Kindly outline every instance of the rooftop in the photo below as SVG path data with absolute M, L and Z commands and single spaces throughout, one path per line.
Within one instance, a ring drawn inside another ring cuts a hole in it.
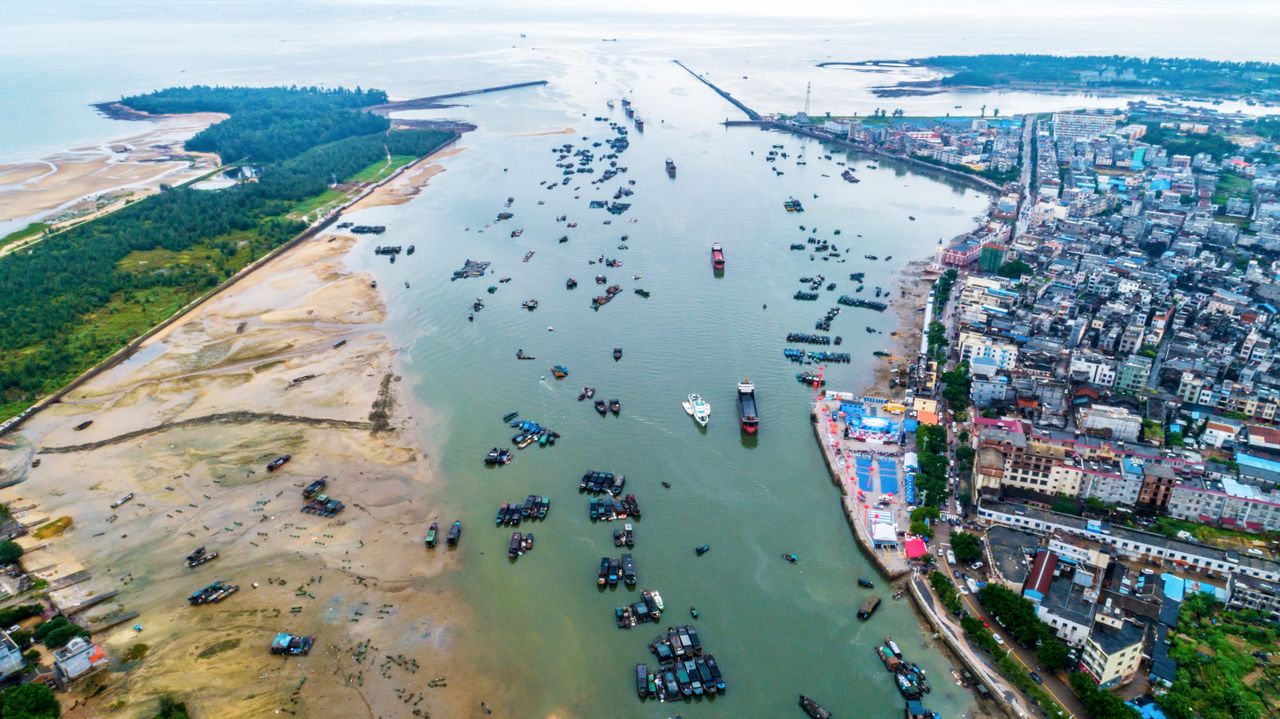
M 1005 579 L 1019 585 L 1025 581 L 1029 571 L 1029 566 L 1026 562 L 1027 556 L 1036 552 L 1040 545 L 1040 539 L 1038 535 L 1002 527 L 993 527 L 987 530 L 987 539 L 992 559 L 1000 573 Z
M 1071 577 L 1064 576 L 1053 579 L 1049 586 L 1049 592 L 1041 603 L 1045 609 L 1062 618 L 1083 626 L 1089 626 L 1093 619 L 1095 612 L 1096 604 L 1086 599 L 1085 594 L 1087 587 L 1075 583 Z
M 1097 644 L 1107 655 L 1114 654 L 1141 642 L 1145 633 L 1143 625 L 1123 621 L 1118 629 L 1101 622 L 1095 622 L 1090 633 L 1090 640 Z

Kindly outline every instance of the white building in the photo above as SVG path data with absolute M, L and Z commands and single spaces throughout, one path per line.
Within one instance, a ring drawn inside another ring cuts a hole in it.
M 1014 368 L 1017 362 L 1018 350 L 1016 345 L 987 335 L 970 332 L 961 332 L 959 336 L 959 350 L 962 361 L 970 361 L 975 358 L 982 357 L 992 359 L 998 368 L 1008 370 Z

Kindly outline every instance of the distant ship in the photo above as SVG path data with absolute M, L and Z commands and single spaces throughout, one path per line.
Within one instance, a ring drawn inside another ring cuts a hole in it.
M 665 162 L 666 171 L 669 176 L 673 178 L 676 176 L 676 165 L 671 159 L 667 159 Z
M 725 261 L 722 244 L 718 243 L 713 243 L 711 247 L 712 262 L 714 270 L 721 271 L 725 270 Z
M 755 434 L 758 428 L 759 420 L 755 396 L 755 387 L 748 379 L 744 379 L 738 386 L 738 395 L 740 407 L 741 425 L 742 430 L 748 434 Z

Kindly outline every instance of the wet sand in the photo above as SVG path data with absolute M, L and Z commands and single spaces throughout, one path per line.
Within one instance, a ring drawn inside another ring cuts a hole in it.
M 74 148 L 35 162 L 0 164 L 0 221 L 39 217 L 69 208 L 80 211 L 93 210 L 95 203 L 90 202 L 86 207 L 74 207 L 77 203 L 101 195 L 130 193 L 134 199 L 155 192 L 161 183 L 179 184 L 204 174 L 219 166 L 218 158 L 213 154 L 187 152 L 182 146 L 186 139 L 227 116 L 215 113 L 151 117 L 149 129 L 136 135 L 103 145 Z
M 145 642 L 150 652 L 137 666 L 78 683 L 63 703 L 67 716 L 153 716 L 156 697 L 167 693 L 187 702 L 193 716 L 258 717 L 285 711 L 301 716 L 457 716 L 466 691 L 447 665 L 459 606 L 433 580 L 453 563 L 448 549 L 425 550 L 423 540 L 429 522 L 452 523 L 439 510 L 432 470 L 416 439 L 415 411 L 397 375 L 395 350 L 381 330 L 384 304 L 366 275 L 349 272 L 341 261 L 356 239 L 326 234 L 284 254 L 145 343 L 133 357 L 84 384 L 24 425 L 14 449 L 0 451 L 0 483 L 21 482 L 0 491 L 0 500 L 24 511 L 23 523 L 68 516 L 72 528 L 29 554 L 25 565 L 52 583 L 87 568 L 93 578 L 52 593 L 66 607 L 117 589 L 120 594 L 80 613 L 91 627 L 133 611 L 140 616 L 94 634 L 117 662 L 132 643 Z M 329 494 L 347 503 L 346 511 L 332 520 L 302 514 L 301 486 L 327 475 Z M 271 657 L 268 646 L 278 630 L 317 636 L 309 658 Z M 240 585 L 240 591 L 217 605 L 192 607 L 184 600 L 191 592 L 218 579 Z M 184 556 L 200 545 L 222 556 L 193 570 L 185 567 Z M 276 473 L 265 471 L 267 461 L 287 452 L 294 458 Z M 448 676 L 449 690 L 426 686 L 437 675 Z M 115 510 L 109 505 L 129 492 L 135 497 Z M 90 418 L 94 424 L 79 432 L 73 427 Z M 31 548 L 42 542 L 26 536 L 21 542 Z
M 464 151 L 464 147 L 450 146 L 421 159 L 405 168 L 400 175 L 379 187 L 369 195 L 351 206 L 346 212 L 350 213 L 375 207 L 404 204 L 416 197 L 435 175 L 445 171 L 444 166 L 439 164 L 439 160 L 457 155 Z
M 546 136 L 569 135 L 575 134 L 575 129 L 571 127 L 567 127 L 557 130 L 536 131 L 513 133 L 511 137 L 535 137 Z
M 897 375 L 896 368 L 914 363 L 917 357 L 923 330 L 923 315 L 919 310 L 926 305 L 933 280 L 924 278 L 923 273 L 928 265 L 926 261 L 919 260 L 910 262 L 902 273 L 898 285 L 889 289 L 890 311 L 894 313 L 896 322 L 891 344 L 887 350 L 892 356 L 877 359 L 872 383 L 863 390 L 866 395 L 897 399 L 901 397 L 904 388 L 890 386 L 891 379 Z

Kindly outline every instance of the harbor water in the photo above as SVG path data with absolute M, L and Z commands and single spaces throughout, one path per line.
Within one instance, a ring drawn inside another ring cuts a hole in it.
M 373 273 L 389 304 L 389 332 L 402 340 L 407 379 L 428 411 L 426 440 L 443 483 L 442 504 L 432 520 L 465 522 L 458 570 L 446 579 L 469 615 L 453 639 L 466 672 L 492 678 L 485 701 L 530 716 L 613 716 L 782 716 L 794 711 L 797 692 L 816 697 L 839 715 L 900 717 L 903 701 L 872 651 L 889 634 L 935 678 L 926 705 L 951 718 L 973 708 L 968 694 L 954 685 L 939 645 L 923 636 L 909 604 L 876 578 L 884 604 L 869 623 L 856 620 L 856 608 L 870 593 L 855 581 L 876 574 L 855 544 L 807 420 L 813 390 L 796 382 L 797 367 L 782 356 L 787 332 L 809 332 L 841 293 L 856 294 L 849 273 L 866 272 L 866 299 L 880 286 L 894 295 L 907 261 L 930 257 L 939 241 L 971 228 L 988 199 L 973 189 L 786 135 L 719 126 L 727 105 L 676 65 L 656 61 L 580 65 L 545 88 L 475 98 L 470 108 L 430 113 L 469 118 L 478 125 L 423 193 L 407 205 L 366 210 L 348 219 L 387 226 L 386 234 L 361 240 L 354 264 Z M 600 557 L 617 556 L 610 523 L 591 523 L 577 480 L 588 469 L 624 474 L 643 511 L 634 550 L 640 588 L 660 591 L 668 608 L 661 624 L 616 628 L 613 608 L 639 601 L 639 591 L 595 586 Z M 646 646 L 663 626 L 690 621 L 690 607 L 698 607 L 698 633 L 727 676 L 728 694 L 685 708 L 638 702 L 632 681 L 635 662 L 655 663 Z M 846 308 L 831 326 L 842 346 L 815 348 L 851 353 L 851 364 L 826 366 L 829 387 L 852 390 L 868 382 L 894 327 L 894 313 Z M 625 92 L 647 124 L 617 161 L 630 171 L 600 185 L 580 173 L 565 187 L 552 148 L 570 142 L 577 150 L 614 135 L 595 115 L 626 122 L 618 102 Z M 512 563 L 505 552 L 512 529 L 492 524 L 497 506 L 533 494 L 551 497 L 550 518 L 521 527 L 536 534 L 534 551 Z M 500 420 L 512 410 L 563 435 L 554 447 L 528 447 L 505 468 L 484 467 L 481 460 L 490 447 L 510 447 L 514 431 Z M 739 432 L 735 385 L 746 376 L 756 384 L 762 424 L 757 438 Z M 788 249 L 816 229 L 844 254 L 844 263 Z M 609 199 L 619 186 L 634 188 L 631 210 L 617 216 L 586 207 L 590 199 Z M 800 277 L 820 275 L 838 286 L 815 302 L 793 301 Z M 699 392 L 713 406 L 710 426 L 701 431 L 680 407 L 690 392 Z M 597 388 L 596 398 L 621 401 L 621 415 L 602 417 L 578 396 L 584 386 Z M 598 273 L 624 292 L 597 312 L 590 307 Z M 494 263 L 484 278 L 448 280 L 467 258 Z M 371 251 L 377 245 L 415 245 L 415 253 L 391 263 Z M 718 278 L 709 264 L 711 242 L 724 243 L 728 269 Z M 842 181 L 839 161 L 855 169 L 859 184 Z M 765 155 L 777 143 L 789 157 L 767 164 Z M 806 211 L 788 214 L 782 203 L 794 195 Z M 621 268 L 588 264 L 602 256 L 623 261 Z M 668 156 L 679 168 L 673 180 L 663 170 Z M 570 127 L 573 134 L 518 134 Z M 569 377 L 556 381 L 549 370 L 565 366 Z M 468 320 L 477 297 L 485 307 Z M 518 348 L 537 360 L 517 361 Z

